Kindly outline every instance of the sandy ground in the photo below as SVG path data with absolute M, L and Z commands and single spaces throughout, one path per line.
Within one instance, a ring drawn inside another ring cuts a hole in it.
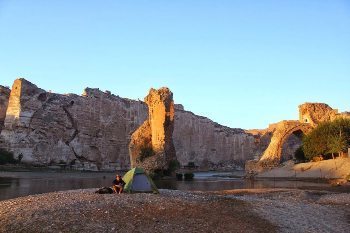
M 43 194 L 24 197 L 0 202 L 0 232 L 139 232 L 349 232 L 350 222 L 350 194 L 319 191 L 291 190 L 287 189 L 237 190 L 213 192 L 189 192 L 170 190 L 161 190 L 160 194 L 124 194 L 120 195 L 108 194 L 94 194 L 95 189 L 87 189 Z
M 312 162 L 306 163 L 295 164 L 291 161 L 287 162 L 283 166 L 258 174 L 257 177 L 264 178 L 270 178 L 274 177 L 285 178 L 321 178 L 326 179 L 345 178 L 350 175 L 350 158 L 338 158 L 333 160 L 333 159 L 316 162 Z

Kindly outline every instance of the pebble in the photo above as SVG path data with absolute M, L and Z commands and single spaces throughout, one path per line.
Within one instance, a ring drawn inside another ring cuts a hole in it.
M 222 209 L 215 205 L 221 200 L 239 200 L 247 203 L 250 207 L 246 211 L 250 211 L 258 216 L 279 227 L 278 232 L 348 232 L 349 224 L 345 216 L 350 216 L 350 193 L 336 193 L 296 190 L 284 191 L 271 193 L 231 194 L 220 193 L 216 194 L 201 192 L 190 192 L 175 190 L 160 189 L 160 194 L 151 194 L 145 193 L 116 195 L 112 194 L 95 194 L 96 189 L 85 189 L 83 190 L 66 191 L 36 195 L 8 200 L 0 202 L 0 232 L 73 232 L 82 231 L 91 232 L 91 228 L 96 232 L 154 232 L 156 228 L 158 232 L 216 232 L 225 232 L 225 224 L 236 224 L 233 219 L 221 224 L 211 224 L 206 221 L 201 222 L 201 218 L 205 218 L 209 213 L 194 212 L 194 218 L 186 218 L 182 222 L 172 216 L 178 216 L 174 211 L 196 211 L 196 206 L 210 206 L 210 211 L 221 218 L 231 217 L 236 219 L 234 211 L 231 216 L 227 216 Z M 242 226 L 242 231 L 258 232 L 252 225 L 251 231 L 246 226 Z M 120 221 L 125 225 L 117 225 Z M 331 221 L 328 216 L 332 216 Z

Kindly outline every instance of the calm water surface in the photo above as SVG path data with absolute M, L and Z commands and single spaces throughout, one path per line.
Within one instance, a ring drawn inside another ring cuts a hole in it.
M 94 188 L 98 188 L 106 186 L 110 186 L 115 174 L 113 173 L 89 173 L 55 172 L 0 172 L 0 200 L 4 200 L 24 196 L 49 192 L 75 189 Z M 330 186 L 324 183 L 297 181 L 284 181 L 262 180 L 247 180 L 240 178 L 229 178 L 230 175 L 235 176 L 243 175 L 242 170 L 229 173 L 211 172 L 203 172 L 195 173 L 195 177 L 193 181 L 179 181 L 171 179 L 167 180 L 160 180 L 155 182 L 158 188 L 167 189 L 173 189 L 191 191 L 212 191 L 232 189 L 253 188 L 290 188 L 313 187 L 321 188 Z

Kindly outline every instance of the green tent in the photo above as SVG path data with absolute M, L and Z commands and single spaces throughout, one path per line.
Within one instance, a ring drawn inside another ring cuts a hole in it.
M 125 183 L 126 183 L 124 187 L 124 191 L 128 193 L 143 192 L 148 192 L 159 193 L 159 192 L 156 186 L 150 177 L 146 174 L 142 168 L 134 168 L 130 170 L 123 176 L 123 179 Z

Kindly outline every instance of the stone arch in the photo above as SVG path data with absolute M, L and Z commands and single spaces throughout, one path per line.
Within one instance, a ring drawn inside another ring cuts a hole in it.
M 282 154 L 282 147 L 285 142 L 290 135 L 296 132 L 300 131 L 304 133 L 304 134 L 308 134 L 313 128 L 310 124 L 306 123 L 301 123 L 298 121 L 283 121 L 278 123 L 277 123 L 270 142 L 269 145 L 263 154 L 259 161 L 260 162 L 273 165 L 279 164 Z

